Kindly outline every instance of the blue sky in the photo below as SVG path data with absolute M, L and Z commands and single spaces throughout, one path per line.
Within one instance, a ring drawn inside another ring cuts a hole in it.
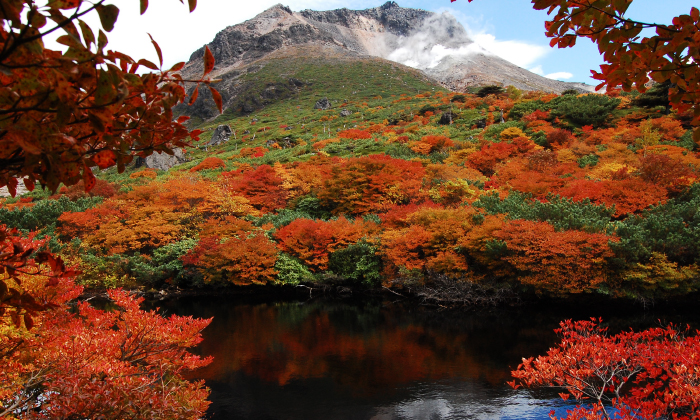
M 260 0 L 243 2 L 239 0 L 199 0 L 197 9 L 190 15 L 186 7 L 173 0 L 153 0 L 146 15 L 138 16 L 138 0 L 113 0 L 121 11 L 115 30 L 109 35 L 111 47 L 131 55 L 135 58 L 148 58 L 155 61 L 156 57 L 147 35 L 151 33 L 163 49 L 166 66 L 188 59 L 192 52 L 212 40 L 216 33 L 226 27 L 248 19 L 279 2 L 296 11 L 304 9 L 326 10 L 345 7 L 351 9 L 362 9 L 381 5 L 385 1 L 348 0 Z M 459 0 L 453 3 L 448 0 L 396 0 L 400 6 L 418 8 L 438 12 L 450 12 L 463 24 L 478 43 L 488 50 L 532 71 L 558 79 L 596 84 L 590 77 L 590 69 L 597 69 L 602 62 L 596 46 L 582 39 L 574 48 L 560 49 L 549 47 L 549 39 L 544 36 L 544 22 L 547 17 L 546 11 L 535 11 L 529 0 L 474 0 L 471 4 L 466 0 Z M 634 0 L 628 12 L 628 18 L 650 22 L 669 23 L 674 16 L 689 13 L 691 6 L 699 7 L 697 0 Z

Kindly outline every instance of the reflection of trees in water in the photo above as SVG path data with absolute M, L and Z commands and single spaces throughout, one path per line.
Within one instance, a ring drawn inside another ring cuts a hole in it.
M 410 303 L 376 300 L 312 300 L 307 302 L 267 301 L 252 303 L 250 297 L 238 303 L 226 297 L 182 299 L 162 305 L 170 312 L 214 318 L 199 349 L 203 354 L 216 356 L 212 365 L 196 373 L 196 377 L 205 378 L 212 390 L 214 418 L 242 418 L 339 419 L 372 418 L 383 420 L 425 418 L 522 418 L 508 411 L 515 406 L 522 414 L 529 410 L 539 413 L 528 418 L 547 418 L 548 405 L 559 398 L 549 392 L 536 395 L 541 405 L 534 404 L 525 391 L 513 391 L 504 384 L 522 357 L 542 354 L 557 341 L 552 329 L 564 318 L 583 319 L 599 315 L 610 321 L 611 330 L 648 328 L 661 319 L 677 322 L 694 322 L 686 315 L 692 312 L 681 307 L 644 312 L 640 307 L 598 304 L 594 300 L 573 305 L 569 302 L 483 310 L 439 310 Z
M 279 385 L 284 385 L 295 379 L 328 378 L 335 384 L 361 394 L 422 380 L 438 380 L 448 378 L 482 379 L 495 386 L 500 386 L 509 376 L 509 364 L 517 363 L 521 353 L 508 351 L 519 344 L 521 327 L 502 324 L 495 329 L 490 314 L 441 313 L 431 309 L 410 307 L 378 301 L 365 301 L 357 303 L 319 301 L 305 304 L 287 303 L 221 306 L 212 314 L 216 320 L 205 332 L 205 340 L 201 346 L 203 353 L 215 355 L 215 362 L 197 375 L 209 379 L 218 379 L 239 371 Z M 535 342 L 554 342 L 550 328 L 543 336 L 535 336 L 529 340 Z

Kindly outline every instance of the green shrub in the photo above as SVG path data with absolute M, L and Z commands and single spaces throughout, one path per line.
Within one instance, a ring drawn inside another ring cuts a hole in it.
M 298 200 L 295 207 L 297 211 L 302 212 L 311 217 L 309 218 L 328 220 L 331 216 L 330 209 L 323 206 L 318 198 L 311 196 L 304 196 Z
M 90 197 L 80 198 L 74 201 L 65 196 L 61 196 L 58 200 L 42 200 L 37 202 L 31 207 L 25 207 L 13 210 L 5 208 L 0 208 L 0 223 L 5 224 L 11 228 L 16 228 L 25 231 L 31 231 L 40 230 L 50 226 L 54 226 L 59 216 L 65 212 L 82 212 L 99 204 L 103 201 L 102 197 Z
M 600 126 L 608 120 L 610 115 L 620 103 L 621 99 L 595 94 L 584 95 L 579 97 L 572 95 L 563 96 L 553 99 L 550 103 L 553 107 L 552 116 L 564 117 L 572 122 L 583 126 L 585 125 Z
M 508 114 L 509 120 L 520 120 L 523 116 L 531 113 L 537 110 L 547 111 L 551 109 L 550 103 L 545 103 L 539 100 L 535 100 L 533 101 L 527 101 L 516 103 L 511 109 Z
M 526 124 L 522 122 L 518 121 L 508 121 L 506 122 L 492 125 L 486 128 L 483 133 L 484 138 L 496 142 L 501 142 L 500 136 L 501 132 L 502 132 L 508 128 L 515 127 L 525 131 Z
M 596 166 L 599 160 L 599 156 L 595 154 L 589 154 L 578 159 L 577 162 L 580 168 L 584 168 L 587 166 L 592 167 Z
M 611 218 L 614 213 L 614 208 L 607 208 L 603 205 L 595 205 L 586 200 L 575 202 L 569 198 L 562 198 L 558 196 L 549 196 L 546 202 L 532 199 L 530 195 L 512 192 L 504 199 L 500 199 L 497 193 L 481 196 L 473 205 L 478 208 L 482 208 L 491 214 L 507 214 L 510 220 L 521 219 L 535 221 L 545 221 L 551 224 L 558 230 L 567 230 L 574 229 L 589 232 L 602 232 L 610 227 Z
M 285 253 L 280 253 L 274 267 L 278 272 L 277 279 L 279 283 L 287 285 L 297 285 L 301 283 L 310 282 L 314 282 L 314 276 L 308 269 L 308 268 L 297 259 Z
M 154 250 L 151 259 L 146 259 L 139 255 L 129 259 L 128 269 L 130 273 L 140 284 L 149 285 L 158 285 L 168 279 L 175 281 L 181 280 L 183 275 L 183 265 L 180 258 L 196 246 L 197 241 L 191 238 L 187 238 L 180 241 L 169 244 Z
M 379 283 L 381 279 L 381 260 L 377 253 L 377 248 L 372 246 L 366 242 L 361 240 L 357 243 L 331 253 L 329 257 L 329 269 L 335 274 L 356 283 L 362 283 L 368 285 L 374 285 Z
M 488 85 L 490 86 L 485 86 L 480 88 L 476 93 L 477 97 L 483 98 L 489 95 L 498 95 L 505 92 L 505 90 L 503 87 L 496 85 Z
M 654 252 L 666 255 L 669 261 L 683 265 L 700 264 L 700 184 L 695 184 L 683 194 L 661 205 L 651 207 L 640 215 L 634 215 L 617 224 L 616 234 L 621 238 L 619 242 L 611 244 L 617 255 L 629 262 L 645 262 L 649 260 Z

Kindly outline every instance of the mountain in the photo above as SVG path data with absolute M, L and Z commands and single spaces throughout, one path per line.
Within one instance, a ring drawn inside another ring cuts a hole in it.
M 338 65 L 359 60 L 368 63 L 390 65 L 393 69 L 454 91 L 464 91 L 470 87 L 496 84 L 505 86 L 511 85 L 524 90 L 540 90 L 560 93 L 566 89 L 592 90 L 591 86 L 579 83 L 569 83 L 548 79 L 517 66 L 482 49 L 470 39 L 464 27 L 451 15 L 401 7 L 391 0 L 379 7 L 362 10 L 341 9 L 326 11 L 303 10 L 297 13 L 279 3 L 250 20 L 224 29 L 208 45 L 216 60 L 213 76 L 223 80 L 216 86 L 223 96 L 226 109 L 242 112 L 251 112 L 264 106 L 268 102 L 284 98 L 309 85 L 308 81 L 295 76 L 301 64 L 293 69 L 288 68 L 273 81 L 266 81 L 262 86 L 245 75 L 260 71 L 272 62 L 299 60 L 314 64 Z M 200 93 L 200 99 L 187 113 L 206 120 L 216 115 L 211 97 Z M 187 77 L 196 77 L 201 73 L 204 51 L 204 46 L 193 53 L 182 72 Z M 361 84 L 361 80 L 347 82 Z

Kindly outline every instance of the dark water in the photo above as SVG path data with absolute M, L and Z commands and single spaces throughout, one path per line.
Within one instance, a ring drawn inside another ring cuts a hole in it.
M 211 390 L 210 419 L 291 420 L 496 419 L 546 419 L 553 408 L 562 415 L 567 408 L 553 391 L 533 393 L 521 390 L 515 391 L 505 384 L 521 358 L 545 353 L 557 341 L 553 329 L 565 318 L 583 319 L 593 316 L 604 316 L 613 331 L 632 327 L 636 329 L 657 325 L 659 321 L 694 322 L 688 311 L 680 308 L 646 311 L 638 307 L 621 308 L 615 305 L 565 305 L 470 311 L 441 310 L 386 300 L 332 300 L 243 302 L 232 298 L 197 297 L 159 304 L 166 312 L 215 318 L 204 334 L 205 340 L 197 350 L 200 354 L 215 356 L 212 364 L 194 374 L 192 378 L 205 379 Z

